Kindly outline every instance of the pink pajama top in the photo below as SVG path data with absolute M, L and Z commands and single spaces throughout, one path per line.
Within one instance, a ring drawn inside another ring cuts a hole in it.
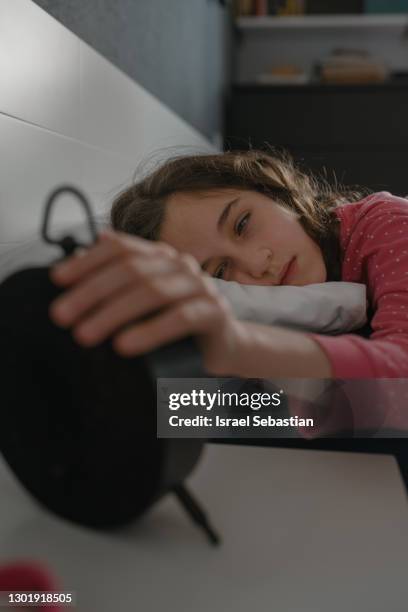
M 367 297 L 374 314 L 370 322 L 373 332 L 368 340 L 354 334 L 347 334 L 337 337 L 315 334 L 310 334 L 326 353 L 331 363 L 335 378 L 375 378 L 382 377 L 393 378 L 408 377 L 408 200 L 394 196 L 386 192 L 380 192 L 369 196 L 358 202 L 339 207 L 336 212 L 341 222 L 340 239 L 343 258 L 341 280 L 366 284 L 367 290 Z
M 379 192 L 371 195 L 360 201 L 339 207 L 336 212 L 340 220 L 340 238 L 343 257 L 341 280 L 366 284 L 368 304 L 373 314 L 370 323 L 373 332 L 368 339 L 352 333 L 336 336 L 330 336 L 313 333 L 309 334 L 320 346 L 331 362 L 334 379 L 368 379 L 357 382 L 350 380 L 348 392 L 346 383 L 344 390 L 350 401 L 355 414 L 354 425 L 367 426 L 368 414 L 371 425 L 386 427 L 407 431 L 408 427 L 408 200 L 394 196 L 387 192 Z

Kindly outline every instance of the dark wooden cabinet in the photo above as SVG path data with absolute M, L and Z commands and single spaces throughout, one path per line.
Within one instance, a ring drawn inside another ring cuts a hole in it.
M 307 167 L 316 172 L 325 173 L 330 181 L 335 175 L 340 182 L 366 186 L 376 190 L 388 190 L 400 195 L 408 195 L 408 83 L 405 79 L 382 85 L 336 86 L 315 84 L 304 86 L 273 86 L 237 85 L 232 88 L 226 109 L 225 134 L 225 147 L 233 149 L 255 147 L 265 147 L 265 143 L 288 150 Z

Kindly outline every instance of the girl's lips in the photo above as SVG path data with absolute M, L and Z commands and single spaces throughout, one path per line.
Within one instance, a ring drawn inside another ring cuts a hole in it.
M 281 277 L 280 284 L 288 284 L 288 283 L 293 275 L 294 269 L 295 269 L 296 257 L 293 257 L 286 266 L 283 271 L 283 275 Z

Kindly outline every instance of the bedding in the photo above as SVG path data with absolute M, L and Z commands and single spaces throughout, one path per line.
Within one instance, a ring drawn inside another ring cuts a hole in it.
M 236 282 L 213 279 L 217 287 L 230 303 L 238 319 L 272 325 L 279 325 L 305 331 L 314 331 L 320 333 L 332 335 L 349 332 L 362 327 L 367 320 L 366 288 L 364 284 L 344 282 L 331 282 L 309 285 L 301 287 L 287 286 L 265 286 L 243 285 Z
M 244 285 L 235 282 L 218 279 L 212 279 L 220 292 L 224 295 L 231 305 L 238 319 L 272 325 L 280 325 L 296 329 L 334 335 L 361 328 L 366 323 L 366 289 L 364 284 L 340 282 L 331 282 L 300 287 L 288 286 L 266 286 Z M 41 266 L 48 265 L 61 256 L 60 250 L 56 247 L 45 244 L 38 236 L 23 243 L 2 252 L 0 256 L 0 282 L 12 273 L 24 267 Z M 72 234 L 83 243 L 89 242 L 89 235 L 85 225 L 66 228 L 60 234 Z M 106 225 L 104 218 L 97 218 L 97 225 L 100 229 Z

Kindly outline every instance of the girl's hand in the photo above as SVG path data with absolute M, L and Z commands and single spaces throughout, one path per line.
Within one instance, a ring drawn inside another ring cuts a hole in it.
M 113 232 L 102 233 L 96 244 L 88 249 L 53 267 L 51 277 L 55 284 L 68 289 L 53 302 L 50 309 L 50 316 L 57 325 L 72 329 L 75 338 L 82 346 L 94 346 L 113 336 L 113 348 L 123 356 L 136 356 L 189 335 L 196 336 L 203 354 L 204 364 L 207 370 L 214 374 L 233 374 L 233 359 L 237 357 L 238 348 L 245 335 L 243 326 L 234 316 L 228 304 L 211 283 L 210 278 L 203 273 L 198 263 L 192 256 L 179 253 L 169 245 Z

